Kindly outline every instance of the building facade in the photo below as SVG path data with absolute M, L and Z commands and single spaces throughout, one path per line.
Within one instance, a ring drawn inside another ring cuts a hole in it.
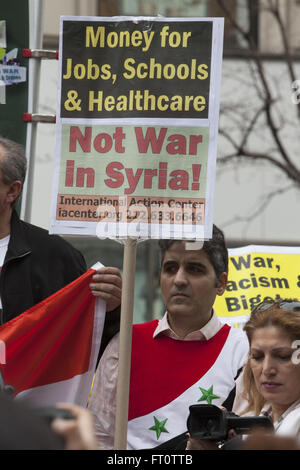
M 300 201 L 299 184 L 277 166 L 270 164 L 267 160 L 252 158 L 228 158 L 228 163 L 221 163 L 221 159 L 232 155 L 236 149 L 236 142 L 247 141 L 247 153 L 271 156 L 280 161 L 281 157 L 274 143 L 274 134 L 269 130 L 263 114 L 256 118 L 257 110 L 263 107 L 264 93 L 249 44 L 236 28 L 236 23 L 242 30 L 251 33 L 252 43 L 259 56 L 269 88 L 276 100 L 272 113 L 278 134 L 295 167 L 300 170 L 298 151 L 300 139 L 298 107 L 293 100 L 289 64 L 293 66 L 294 78 L 300 80 L 300 4 L 299 0 L 279 0 L 281 22 L 276 21 L 268 0 L 252 0 L 250 12 L 247 0 L 224 0 L 228 15 L 225 21 L 225 33 L 218 157 L 220 161 L 217 166 L 215 200 L 215 223 L 224 230 L 229 246 L 241 246 L 252 244 L 299 245 L 300 223 L 297 215 Z M 60 15 L 97 16 L 143 16 L 190 17 L 225 16 L 217 0 L 109 0 L 105 1 L 54 0 L 44 3 L 43 14 L 44 48 L 56 49 L 58 45 L 59 19 Z M 49 221 L 52 180 L 49 176 L 54 173 L 55 147 L 55 126 L 51 124 L 38 124 L 38 130 L 33 198 L 32 222 L 48 228 Z M 159 272 L 157 243 L 152 241 L 138 243 L 134 322 L 143 321 L 162 314 L 163 310 L 158 293 Z M 105 264 L 122 266 L 123 244 L 110 240 L 101 241 L 83 237 L 70 240 L 84 252 L 89 266 L 99 259 Z M 42 64 L 40 89 L 39 112 L 56 114 L 58 62 L 45 60 Z M 44 194 L 41 205 L 40 194 Z

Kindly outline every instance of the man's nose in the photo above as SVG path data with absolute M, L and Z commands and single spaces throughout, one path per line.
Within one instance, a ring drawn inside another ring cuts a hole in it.
M 187 285 L 188 282 L 185 270 L 184 268 L 179 268 L 175 276 L 174 280 L 174 284 L 177 286 L 182 286 Z

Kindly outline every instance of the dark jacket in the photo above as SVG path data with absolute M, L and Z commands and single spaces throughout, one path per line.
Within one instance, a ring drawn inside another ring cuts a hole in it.
M 84 258 L 81 253 L 60 236 L 56 235 L 50 235 L 46 230 L 20 220 L 15 210 L 12 215 L 10 239 L 6 256 L 3 265 L 0 278 L 0 293 L 2 301 L 1 324 L 10 320 L 65 286 L 84 273 L 87 268 Z M 102 351 L 110 338 L 119 330 L 119 322 L 120 308 L 106 316 L 104 336 L 101 347 Z

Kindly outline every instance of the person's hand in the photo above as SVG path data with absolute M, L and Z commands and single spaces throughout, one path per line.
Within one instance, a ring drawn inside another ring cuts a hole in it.
M 219 444 L 214 441 L 207 440 L 203 439 L 196 439 L 191 437 L 189 433 L 186 434 L 188 438 L 186 448 L 185 450 L 216 450 L 218 449 L 218 445 Z
M 90 287 L 93 295 L 102 298 L 106 303 L 106 311 L 109 312 L 113 310 L 118 307 L 121 303 L 122 283 L 122 279 L 121 274 L 118 268 L 112 267 L 101 267 L 92 277 L 92 282 L 90 283 Z
M 56 405 L 58 408 L 62 408 L 70 411 L 75 417 L 75 419 L 67 419 L 57 418 L 52 421 L 51 428 L 54 432 L 63 437 L 65 441 L 65 450 L 97 450 L 97 444 L 95 436 L 93 419 L 90 411 L 83 407 L 67 403 L 61 403 Z

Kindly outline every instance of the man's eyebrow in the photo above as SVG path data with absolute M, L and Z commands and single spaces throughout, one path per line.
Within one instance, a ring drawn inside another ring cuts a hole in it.
M 206 265 L 201 262 L 197 261 L 194 261 L 190 260 L 192 261 L 187 261 L 187 265 L 190 265 L 202 268 L 205 268 L 206 270 Z
M 206 269 L 207 268 L 206 265 L 199 261 L 195 261 L 191 260 L 192 261 L 186 261 L 186 266 L 191 267 L 197 267 L 202 269 Z M 163 266 L 173 265 L 176 264 L 177 266 L 178 262 L 179 261 L 175 260 L 170 259 L 172 260 L 167 260 L 163 262 Z
M 178 264 L 176 260 L 166 260 L 164 261 L 163 261 L 162 265 L 164 266 L 170 264 Z

